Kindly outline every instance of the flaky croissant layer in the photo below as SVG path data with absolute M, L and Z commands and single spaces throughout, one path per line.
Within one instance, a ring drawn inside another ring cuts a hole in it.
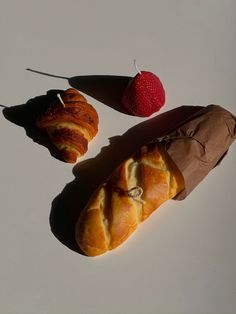
M 63 160 L 69 163 L 73 163 L 76 162 L 77 158 L 83 155 L 87 152 L 89 142 L 94 138 L 98 131 L 98 115 L 95 109 L 87 101 L 84 96 L 74 89 L 70 88 L 65 91 L 56 98 L 54 103 L 51 104 L 46 112 L 36 120 L 36 126 L 42 130 L 46 131 L 48 134 L 52 143 L 56 146 L 60 153 Z
M 125 241 L 136 229 L 141 222 L 148 218 L 151 213 L 167 200 L 172 198 L 180 192 L 184 188 L 183 178 L 175 165 L 160 144 L 151 144 L 153 145 L 143 146 L 138 153 L 122 163 L 114 172 L 108 181 L 101 185 L 94 193 L 78 219 L 75 229 L 75 234 L 76 242 L 84 253 L 89 256 L 94 256 L 102 254 L 117 247 Z

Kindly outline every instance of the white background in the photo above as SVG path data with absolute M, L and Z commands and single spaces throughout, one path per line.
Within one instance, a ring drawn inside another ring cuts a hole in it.
M 74 252 L 57 240 L 50 230 L 49 217 L 52 201 L 74 177 L 73 167 L 52 157 L 46 148 L 36 143 L 26 135 L 23 128 L 7 120 L 0 114 L 1 163 L 0 216 L 0 313 L 126 313 L 236 313 L 236 253 L 235 246 L 236 234 L 235 183 L 236 173 L 235 160 L 236 147 L 234 143 L 220 166 L 213 170 L 185 201 L 169 201 L 153 214 L 123 246 L 98 258 L 88 258 Z M 153 72 L 160 76 L 167 93 L 167 102 L 161 113 L 184 104 L 198 105 L 219 104 L 235 114 L 236 91 L 235 87 L 236 75 L 236 2 L 227 0 L 183 1 L 116 1 L 112 0 L 64 1 L 22 1 L 0 0 L 0 78 L 1 82 L 0 105 L 10 106 L 23 104 L 33 97 L 45 94 L 49 89 L 65 89 L 69 87 L 67 80 L 40 75 L 26 71 L 27 67 L 55 74 L 71 77 L 77 75 L 104 74 L 134 76 L 135 72 L 132 59 L 136 58 L 141 69 Z M 100 116 L 99 133 L 89 147 L 89 151 L 81 160 L 96 156 L 104 146 L 109 145 L 109 138 L 124 132 L 144 119 L 125 115 L 87 96 Z

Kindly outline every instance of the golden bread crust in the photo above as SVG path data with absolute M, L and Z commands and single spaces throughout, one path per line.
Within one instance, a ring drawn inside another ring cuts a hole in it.
M 75 229 L 75 235 L 76 241 L 85 254 L 89 256 L 94 256 L 102 254 L 117 247 L 125 241 L 137 228 L 139 224 L 143 221 L 164 202 L 178 194 L 184 187 L 183 179 L 179 171 L 160 144 L 143 146 L 136 154 L 121 164 L 113 173 L 108 181 L 97 189 L 84 209 L 77 222 Z

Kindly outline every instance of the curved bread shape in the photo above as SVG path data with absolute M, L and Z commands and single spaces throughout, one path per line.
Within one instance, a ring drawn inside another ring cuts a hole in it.
M 63 103 L 57 98 L 53 104 L 52 103 L 46 112 L 36 120 L 36 126 L 42 130 L 47 132 L 51 141 L 57 148 L 59 150 L 63 160 L 69 163 L 75 163 L 78 157 L 83 155 L 87 152 L 88 146 L 88 142 L 90 142 L 97 133 L 98 129 L 98 116 L 96 110 L 87 101 L 84 96 L 80 94 L 77 90 L 70 88 L 65 91 L 60 95 Z
M 153 145 L 144 146 L 133 156 L 124 162 L 114 171 L 109 180 L 97 189 L 82 212 L 77 222 L 75 229 L 75 234 L 76 242 L 85 254 L 89 256 L 94 256 L 102 254 L 117 247 L 125 241 L 137 228 L 140 223 L 149 217 L 151 213 L 167 200 L 172 198 L 176 195 L 183 189 L 184 185 L 182 177 L 177 168 L 160 144 L 151 144 Z

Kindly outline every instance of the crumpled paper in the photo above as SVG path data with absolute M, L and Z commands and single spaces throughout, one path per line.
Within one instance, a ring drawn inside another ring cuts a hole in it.
M 174 198 L 180 200 L 184 199 L 204 178 L 209 172 L 212 169 L 220 162 L 227 152 L 230 146 L 236 137 L 236 117 L 231 113 L 220 106 L 216 105 L 208 105 L 191 116 L 180 126 L 176 130 L 161 138 L 153 140 L 162 143 L 169 155 L 176 165 L 182 174 L 185 184 L 185 188 Z

